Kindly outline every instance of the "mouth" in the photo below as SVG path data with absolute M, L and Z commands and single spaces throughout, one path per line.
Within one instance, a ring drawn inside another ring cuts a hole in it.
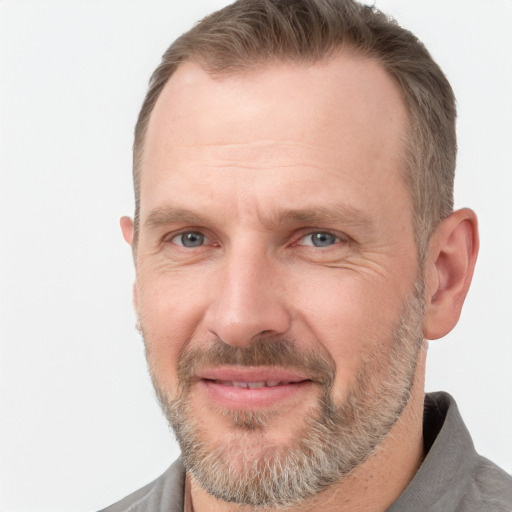
M 295 400 L 315 383 L 308 377 L 288 369 L 251 367 L 247 368 L 233 368 L 219 368 L 207 369 L 198 373 L 196 377 L 201 391 L 205 393 L 208 400 L 224 408 L 229 409 L 245 410 L 264 409 L 277 406 Z
M 250 389 L 259 389 L 268 387 L 272 387 L 288 385 L 293 383 L 290 381 L 274 381 L 276 380 L 268 381 L 258 381 L 254 382 L 236 381 L 222 381 L 217 380 L 211 381 L 217 384 L 230 387 L 229 386 L 237 388 Z

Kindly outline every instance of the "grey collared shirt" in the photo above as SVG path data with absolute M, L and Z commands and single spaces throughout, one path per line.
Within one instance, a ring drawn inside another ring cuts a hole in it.
M 477 454 L 468 431 L 463 422 L 454 399 L 446 392 L 426 394 L 423 434 L 427 455 L 417 473 L 404 491 L 386 512 L 512 512 L 512 477 L 490 461 Z M 183 512 L 184 503 L 185 471 L 179 459 L 158 479 L 101 512 Z

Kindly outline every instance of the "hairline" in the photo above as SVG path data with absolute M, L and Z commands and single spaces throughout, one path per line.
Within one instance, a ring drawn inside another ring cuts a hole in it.
M 426 245 L 435 226 L 431 226 L 430 233 L 424 233 L 418 219 L 418 197 L 414 190 L 414 170 L 416 130 L 413 122 L 411 108 L 404 89 L 394 75 L 389 70 L 376 52 L 370 50 L 366 51 L 353 45 L 348 40 L 319 57 L 310 56 L 299 59 L 285 56 L 261 58 L 255 58 L 251 62 L 221 70 L 211 69 L 200 56 L 194 55 L 187 58 L 178 63 L 161 86 L 157 95 L 153 100 L 151 107 L 139 121 L 133 147 L 133 174 L 136 202 L 134 221 L 134 249 L 137 245 L 140 226 L 140 201 L 141 179 L 144 162 L 144 151 L 148 129 L 154 109 L 164 89 L 179 69 L 186 64 L 197 64 L 211 77 L 222 79 L 239 76 L 248 73 L 260 71 L 273 64 L 318 65 L 327 64 L 333 60 L 342 53 L 347 52 L 354 57 L 375 61 L 392 80 L 404 103 L 406 110 L 406 117 L 400 142 L 402 147 L 400 157 L 401 163 L 399 171 L 411 198 L 415 240 L 418 250 L 419 258 L 423 259 L 426 249 Z

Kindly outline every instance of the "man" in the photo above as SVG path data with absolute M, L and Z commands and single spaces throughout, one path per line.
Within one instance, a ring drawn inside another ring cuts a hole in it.
M 493 464 L 477 455 L 452 398 L 445 394 L 423 396 L 427 340 L 445 336 L 457 322 L 471 280 L 478 250 L 477 220 L 471 209 L 453 210 L 453 177 L 456 150 L 454 97 L 446 78 L 417 38 L 374 9 L 345 0 L 243 0 L 210 16 L 172 44 L 155 72 L 136 127 L 134 150 L 135 217 L 121 219 L 124 238 L 132 246 L 137 274 L 133 297 L 155 390 L 179 442 L 183 456 L 162 477 L 106 510 L 117 511 L 332 510 L 396 511 L 409 510 L 512 510 L 512 479 Z

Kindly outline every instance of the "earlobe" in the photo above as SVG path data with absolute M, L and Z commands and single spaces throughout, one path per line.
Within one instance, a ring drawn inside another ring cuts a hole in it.
M 429 251 L 425 265 L 426 292 L 424 334 L 426 339 L 436 339 L 444 336 L 453 329 L 459 319 L 462 307 L 471 282 L 478 253 L 479 244 L 477 219 L 475 213 L 469 209 L 462 209 L 452 213 L 449 217 L 443 220 L 434 233 L 429 244 Z
M 124 216 L 120 218 L 120 224 L 124 240 L 131 246 L 133 241 L 133 221 L 130 217 Z
M 120 219 L 120 224 L 124 240 L 131 246 L 133 251 L 133 236 L 134 232 L 133 225 L 133 221 L 130 217 L 124 216 Z M 132 293 L 132 300 L 134 308 L 137 313 L 138 310 L 138 303 L 137 286 L 134 282 Z

